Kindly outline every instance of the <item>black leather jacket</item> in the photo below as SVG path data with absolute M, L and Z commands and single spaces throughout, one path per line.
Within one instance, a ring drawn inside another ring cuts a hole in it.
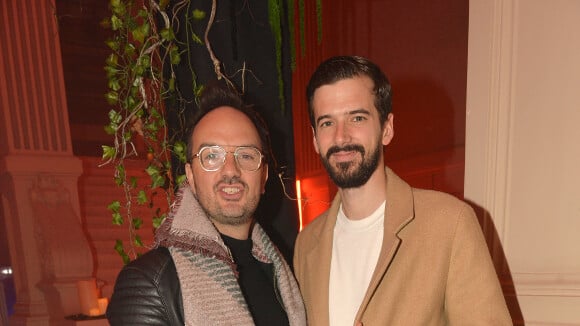
M 148 252 L 124 267 L 117 278 L 113 294 L 106 313 L 110 326 L 123 325 L 184 325 L 183 316 L 183 305 L 181 291 L 175 265 L 167 248 L 159 247 Z

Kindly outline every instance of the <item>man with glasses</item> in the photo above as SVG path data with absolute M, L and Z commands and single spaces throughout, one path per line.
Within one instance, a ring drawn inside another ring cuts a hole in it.
M 107 314 L 110 325 L 306 325 L 304 305 L 292 272 L 285 260 L 255 219 L 254 214 L 266 184 L 268 173 L 269 142 L 267 129 L 256 113 L 248 108 L 237 94 L 227 89 L 215 86 L 206 88 L 200 98 L 198 115 L 195 119 L 188 138 L 187 161 L 185 168 L 188 184 L 181 188 L 171 213 L 157 231 L 155 236 L 157 247 L 126 266 L 118 276 Z

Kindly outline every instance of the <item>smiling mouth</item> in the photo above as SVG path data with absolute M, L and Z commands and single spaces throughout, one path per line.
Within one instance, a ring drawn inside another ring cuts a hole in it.
M 236 187 L 225 187 L 221 189 L 223 190 L 222 191 L 227 194 L 230 195 L 236 194 L 240 192 L 240 189 Z
M 335 160 L 339 162 L 346 161 L 352 161 L 359 152 L 357 151 L 338 151 L 340 152 L 336 152 L 331 155 L 334 159 Z

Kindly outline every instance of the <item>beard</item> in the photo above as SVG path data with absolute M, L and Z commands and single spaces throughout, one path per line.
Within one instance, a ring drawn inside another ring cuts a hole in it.
M 347 145 L 342 147 L 336 146 L 330 147 L 324 157 L 321 153 L 321 160 L 329 175 L 337 187 L 344 189 L 349 188 L 356 188 L 365 185 L 378 166 L 380 155 L 382 155 L 380 141 L 373 152 L 367 157 L 363 146 L 355 144 Z M 361 155 L 362 160 L 359 164 L 355 161 L 337 163 L 336 166 L 331 165 L 330 160 L 331 155 L 341 151 L 358 151 Z
M 198 187 L 196 192 L 198 193 L 193 195 L 197 200 L 200 206 L 209 219 L 223 225 L 227 225 L 236 226 L 245 224 L 249 222 L 253 219 L 253 215 L 257 207 L 260 198 L 246 198 L 246 202 L 233 208 L 229 208 L 221 206 L 215 197 L 202 193 Z M 248 186 L 238 178 L 234 177 L 235 178 L 224 178 L 220 183 L 232 184 L 235 183 L 241 183 L 247 191 Z M 214 194 L 216 189 L 219 184 L 214 187 Z

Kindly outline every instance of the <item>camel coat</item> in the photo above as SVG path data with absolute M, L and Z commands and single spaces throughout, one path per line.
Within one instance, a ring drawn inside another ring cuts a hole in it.
M 512 325 L 512 323 L 490 255 L 478 221 L 471 207 L 452 196 L 439 192 L 412 188 L 387 167 L 387 177 L 384 234 L 380 255 L 368 288 L 354 320 L 363 322 L 363 326 L 393 325 Z M 307 308 L 308 324 L 312 326 L 328 325 L 329 279 L 334 227 L 341 200 L 338 193 L 330 208 L 299 233 L 296 243 L 294 258 L 295 273 Z

